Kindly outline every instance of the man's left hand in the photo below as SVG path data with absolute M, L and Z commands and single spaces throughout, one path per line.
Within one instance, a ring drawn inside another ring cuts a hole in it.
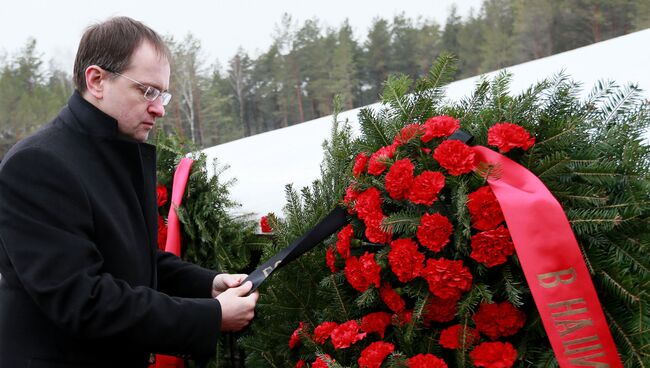
M 229 288 L 238 287 L 241 283 L 247 276 L 246 274 L 219 274 L 213 279 L 212 292 L 212 297 L 215 298 L 223 292 L 229 289 Z

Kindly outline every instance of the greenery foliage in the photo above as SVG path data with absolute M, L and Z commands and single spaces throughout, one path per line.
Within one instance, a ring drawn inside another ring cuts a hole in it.
M 650 263 L 647 256 L 650 246 L 650 175 L 650 148 L 642 135 L 650 126 L 649 106 L 635 86 L 621 87 L 607 80 L 595 86 L 585 101 L 578 98 L 581 87 L 562 74 L 547 79 L 514 96 L 508 93 L 510 76 L 504 73 L 491 80 L 481 80 L 471 95 L 458 102 L 443 101 L 444 85 L 452 78 L 454 61 L 450 56 L 442 56 L 424 79 L 413 83 L 407 76 L 390 77 L 384 87 L 382 111 L 363 110 L 360 114 L 361 136 L 353 139 L 346 123 L 336 123 L 331 139 L 325 145 L 326 158 L 322 165 L 322 178 L 300 192 L 288 187 L 285 218 L 275 221 L 275 245 L 264 251 L 265 259 L 310 228 L 343 198 L 344 189 L 352 179 L 351 166 L 357 152 L 373 152 L 389 143 L 402 126 L 436 115 L 449 115 L 460 119 L 461 128 L 474 136 L 473 144 L 487 145 L 487 128 L 498 122 L 509 121 L 525 127 L 538 141 L 529 151 L 516 150 L 507 154 L 543 180 L 563 206 L 582 250 L 623 363 L 624 367 L 648 367 L 650 360 Z M 342 322 L 360 318 L 381 304 L 377 291 L 372 287 L 360 294 L 352 289 L 341 272 L 332 274 L 325 264 L 325 249 L 337 240 L 333 236 L 324 244 L 282 269 L 262 286 L 262 296 L 251 334 L 240 341 L 247 354 L 247 367 L 293 367 L 298 358 L 312 361 L 325 351 L 337 360 L 330 367 L 356 366 L 363 343 L 335 351 L 328 345 L 317 345 L 303 334 L 301 349 L 288 349 L 288 339 L 301 321 L 314 328 L 324 321 Z M 527 310 L 526 326 L 510 340 L 518 349 L 517 367 L 553 367 L 557 365 L 516 257 L 512 265 L 494 270 L 476 265 L 471 271 L 482 279 L 460 300 L 456 321 L 462 324 L 471 323 L 471 315 L 481 302 L 506 300 Z M 384 367 L 400 367 L 407 357 L 426 352 L 446 357 L 451 367 L 472 367 L 471 360 L 463 350 L 455 355 L 439 347 L 436 336 L 418 322 L 428 293 L 426 284 L 409 283 L 401 292 L 412 301 L 414 323 L 394 327 L 389 338 L 396 344 L 396 353 L 384 362 Z M 469 219 L 465 205 L 469 188 L 475 188 L 481 177 L 448 178 L 448 201 L 454 225 L 453 252 L 468 255 Z M 413 233 L 413 214 L 407 211 L 393 214 L 388 220 L 396 232 Z M 376 249 L 378 262 L 385 258 L 386 249 Z

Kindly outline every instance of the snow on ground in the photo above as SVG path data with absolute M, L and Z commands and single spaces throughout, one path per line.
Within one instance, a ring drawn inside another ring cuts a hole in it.
M 222 174 L 223 181 L 234 177 L 238 180 L 231 188 L 231 197 L 243 206 L 236 212 L 255 213 L 258 217 L 272 211 L 281 216 L 285 200 L 285 185 L 291 183 L 297 189 L 307 186 L 320 175 L 320 166 L 323 156 L 322 142 L 330 137 L 333 121 L 331 115 L 314 120 L 241 139 L 205 149 L 208 161 L 217 158 L 220 165 L 226 164 L 231 167 Z M 644 90 L 644 96 L 650 99 L 650 73 L 646 70 L 650 64 L 650 29 L 639 32 L 507 68 L 513 74 L 510 93 L 518 94 L 540 80 L 551 77 L 562 71 L 572 79 L 582 83 L 584 98 L 599 80 L 613 80 L 622 86 L 633 82 Z M 480 77 L 478 76 L 454 82 L 447 87 L 447 99 L 458 100 L 471 94 Z M 339 114 L 339 122 L 348 118 L 354 130 L 358 129 L 357 116 L 359 108 Z M 486 74 L 492 76 L 499 71 Z

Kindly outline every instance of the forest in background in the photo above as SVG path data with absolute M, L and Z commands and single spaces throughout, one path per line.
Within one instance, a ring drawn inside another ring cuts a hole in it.
M 173 56 L 170 93 L 174 94 L 165 117 L 158 120 L 157 127 L 167 134 L 180 134 L 201 148 L 284 127 L 332 114 L 334 95 L 340 95 L 345 110 L 376 102 L 388 75 L 400 73 L 417 78 L 427 72 L 434 59 L 443 52 L 451 52 L 459 58 L 456 80 L 569 50 L 650 27 L 650 1 L 639 0 L 484 0 L 480 9 L 462 17 L 452 8 L 443 26 L 423 15 L 415 19 L 399 14 L 390 19 L 376 18 L 359 40 L 353 33 L 352 26 L 346 21 L 336 27 L 326 27 L 316 18 L 298 22 L 286 13 L 272 32 L 274 41 L 263 53 L 254 56 L 242 48 L 224 64 L 203 58 L 202 42 L 190 33 L 183 39 L 166 38 Z M 11 54 L 0 54 L 0 158 L 16 142 L 34 131 L 54 117 L 72 93 L 71 71 L 58 70 L 54 63 L 43 60 L 36 40 L 30 38 L 22 48 Z

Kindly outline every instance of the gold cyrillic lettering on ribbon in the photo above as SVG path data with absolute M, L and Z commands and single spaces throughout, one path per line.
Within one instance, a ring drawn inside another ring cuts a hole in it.
M 560 312 L 556 312 L 552 314 L 552 318 L 558 318 L 576 314 L 587 313 L 588 311 L 586 307 L 577 308 L 573 309 L 575 305 L 586 304 L 584 298 L 575 298 L 577 299 L 572 299 L 564 301 L 553 303 L 548 304 L 548 307 L 551 309 L 563 308 L 564 310 Z
M 576 278 L 576 272 L 574 268 L 570 268 L 568 269 L 555 272 L 546 273 L 537 275 L 538 280 L 540 285 L 545 288 L 552 288 L 557 286 L 561 283 L 566 285 L 570 284 L 574 282 Z

